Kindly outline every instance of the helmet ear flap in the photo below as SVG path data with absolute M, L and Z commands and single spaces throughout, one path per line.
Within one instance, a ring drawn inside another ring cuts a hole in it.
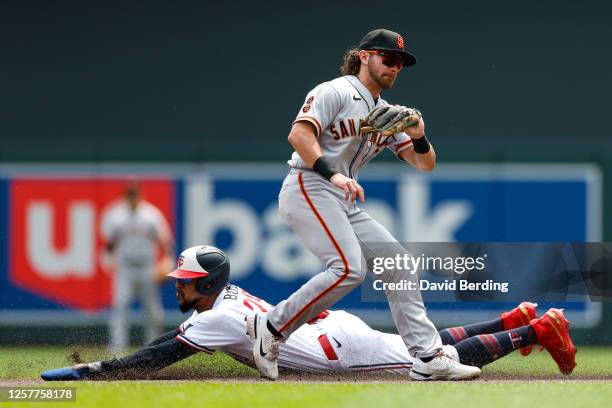
M 203 278 L 199 278 L 196 282 L 195 288 L 198 293 L 203 294 L 207 294 L 202 291 L 205 290 L 206 283 L 205 282 L 201 282 L 205 279 Z
M 202 267 L 204 269 L 208 272 L 207 276 L 198 279 L 196 283 L 196 290 L 203 295 L 212 295 L 220 291 L 229 281 L 230 269 L 230 265 L 229 260 L 223 252 L 216 248 L 204 247 L 198 254 L 198 261 Z
M 196 291 L 201 294 L 206 295 L 210 295 L 215 293 L 218 285 L 218 279 L 212 279 L 200 278 L 196 283 Z

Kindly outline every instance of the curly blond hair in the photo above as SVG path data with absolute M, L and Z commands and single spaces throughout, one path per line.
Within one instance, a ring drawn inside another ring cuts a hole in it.
M 359 56 L 359 48 L 355 47 L 351 47 L 351 48 L 347 50 L 343 57 L 343 63 L 340 68 L 341 75 L 357 75 L 360 69 L 361 63 Z

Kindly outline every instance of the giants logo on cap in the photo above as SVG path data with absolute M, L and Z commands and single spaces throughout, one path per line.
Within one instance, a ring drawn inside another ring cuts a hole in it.
M 404 40 L 402 36 L 400 35 L 398 35 L 397 40 L 397 45 L 400 49 L 404 49 Z

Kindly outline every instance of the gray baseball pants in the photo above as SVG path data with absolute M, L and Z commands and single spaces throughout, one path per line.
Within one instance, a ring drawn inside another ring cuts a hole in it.
M 146 320 L 142 323 L 146 324 L 145 337 L 145 344 L 151 342 L 161 334 L 163 327 L 163 309 L 159 285 L 153 280 L 152 265 L 139 268 L 120 266 L 115 275 L 113 291 L 113 307 L 110 320 L 110 349 L 117 352 L 128 346 L 129 336 L 129 324 L 130 306 L 134 297 L 138 297 L 146 315 Z
M 367 273 L 362 266 L 362 255 L 360 242 L 384 242 L 397 245 L 399 251 L 406 251 L 385 228 L 353 204 L 344 200 L 344 192 L 311 171 L 292 170 L 285 179 L 279 197 L 279 210 L 282 217 L 301 239 L 305 246 L 325 264 L 326 270 L 313 277 L 287 299 L 279 303 L 268 315 L 269 322 L 285 337 L 326 309 L 333 305 L 349 292 L 361 284 Z M 436 353 L 442 346 L 438 332 L 428 317 L 418 291 L 417 298 L 410 301 L 389 301 L 390 309 L 397 328 L 411 355 L 419 357 L 427 357 Z M 387 292 L 388 299 L 392 293 Z

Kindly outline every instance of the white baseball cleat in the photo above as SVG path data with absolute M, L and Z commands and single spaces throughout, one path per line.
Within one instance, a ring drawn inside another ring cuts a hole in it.
M 267 327 L 267 317 L 257 314 L 246 317 L 247 329 L 247 333 L 254 342 L 252 351 L 255 364 L 261 376 L 274 381 L 278 378 L 278 366 L 279 344 L 286 340 L 283 338 L 277 338 L 271 333 Z
M 413 365 L 409 376 L 414 380 L 424 381 L 431 380 L 470 380 L 478 378 L 482 372 L 478 367 L 468 366 L 460 363 L 450 356 L 441 351 L 431 360 L 425 363 L 419 358 L 414 359 Z

